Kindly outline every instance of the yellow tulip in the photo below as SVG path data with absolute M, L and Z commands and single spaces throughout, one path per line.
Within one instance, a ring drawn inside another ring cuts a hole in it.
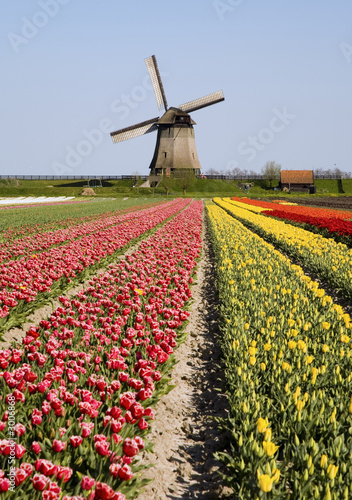
M 276 446 L 273 442 L 266 441 L 263 441 L 263 448 L 267 456 L 271 457 L 272 456 L 275 454 L 279 447 L 280 446 Z
M 296 404 L 296 407 L 298 411 L 301 411 L 304 405 L 304 402 L 300 400 L 298 400 Z
M 297 344 L 297 348 L 302 351 L 305 352 L 307 351 L 307 347 L 306 343 L 303 340 L 299 340 Z
M 266 492 L 266 493 L 271 491 L 272 490 L 273 482 L 274 482 L 272 478 L 269 475 L 265 474 L 261 474 L 259 478 L 259 486 L 261 490 L 261 491 Z
M 265 429 L 264 437 L 264 441 L 270 442 L 271 441 L 272 433 L 271 429 L 270 428 L 266 428 L 268 429 Z
M 274 483 L 278 483 L 280 478 L 280 471 L 276 468 L 274 468 L 272 472 L 273 472 L 273 474 L 272 478 Z
M 266 419 L 260 418 L 257 421 L 257 428 L 258 432 L 263 433 L 269 425 L 269 423 Z
M 332 464 L 329 464 L 328 469 L 327 467 L 327 472 L 328 476 L 331 480 L 335 478 L 337 474 L 339 466 L 336 466 Z
M 345 323 L 349 323 L 351 319 L 349 314 L 347 313 L 346 313 L 342 315 L 342 317 Z

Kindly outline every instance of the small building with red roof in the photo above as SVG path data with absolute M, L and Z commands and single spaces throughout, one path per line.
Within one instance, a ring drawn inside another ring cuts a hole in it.
M 313 170 L 281 170 L 280 185 L 281 189 L 287 188 L 291 191 L 301 191 L 310 192 L 314 186 L 314 175 Z

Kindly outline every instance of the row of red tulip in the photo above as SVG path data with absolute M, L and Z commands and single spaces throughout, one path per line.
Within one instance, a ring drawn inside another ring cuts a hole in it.
M 13 238 L 11 230 L 5 231 L 5 241 L 0 244 L 0 262 L 3 262 L 21 257 L 28 257 L 33 254 L 61 244 L 66 244 L 71 241 L 107 228 L 128 220 L 132 220 L 140 216 L 141 214 L 150 215 L 154 214 L 159 208 L 156 205 L 151 207 L 134 207 L 133 211 L 115 212 L 104 212 L 98 215 L 73 219 L 72 218 L 60 221 L 52 227 L 52 224 L 47 224 L 48 228 L 44 227 L 38 227 L 30 234 L 20 238 Z M 166 207 L 175 202 L 170 202 L 162 206 Z
M 329 233 L 336 233 L 340 235 L 352 237 L 352 221 L 337 218 L 317 217 L 310 215 L 309 211 L 305 214 L 290 213 L 290 211 L 284 210 L 270 210 L 262 212 L 262 214 L 287 220 L 310 225 L 311 226 L 323 229 L 327 229 Z
M 274 210 L 283 210 L 283 209 L 291 214 L 296 214 L 307 215 L 313 217 L 335 218 L 345 220 L 352 219 L 352 212 L 346 210 L 330 209 L 319 207 L 311 207 L 296 205 L 285 205 L 284 209 L 282 203 L 269 202 L 261 200 L 256 200 L 245 198 L 235 197 L 230 198 L 235 201 L 239 201 L 245 203 L 249 205 L 261 207 Z
M 64 286 L 88 267 L 100 262 L 104 258 L 112 254 L 139 236 L 143 234 L 179 211 L 185 207 L 189 201 L 185 200 L 177 200 L 155 208 L 138 212 L 138 217 L 107 228 L 98 230 L 93 233 L 60 246 L 49 248 L 39 253 L 13 261 L 1 264 L 0 271 L 0 317 L 5 318 L 20 303 L 32 303 L 42 292 L 50 292 L 55 281 L 58 288 L 62 281 Z M 40 299 L 36 302 L 40 304 Z

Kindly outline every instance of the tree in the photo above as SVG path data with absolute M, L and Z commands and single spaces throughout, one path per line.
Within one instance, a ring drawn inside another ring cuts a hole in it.
M 132 171 L 132 176 L 134 177 L 133 179 L 134 183 L 132 187 L 133 187 L 133 188 L 138 186 L 138 183 L 141 177 L 141 175 L 138 171 L 134 171 L 133 173 Z
M 341 179 L 343 174 L 343 173 L 339 168 L 335 168 L 333 172 L 334 177 L 337 179 Z
M 270 188 L 272 187 L 272 181 L 276 179 L 280 179 L 281 167 L 282 166 L 274 161 L 268 161 L 264 166 L 262 169 L 262 174 L 265 179 L 269 180 Z
M 182 189 L 183 191 L 183 195 L 186 196 L 186 190 L 194 184 L 196 180 L 195 174 L 193 169 L 179 169 L 179 170 L 175 172 L 175 176 L 177 179 L 178 183 Z
M 163 175 L 158 185 L 158 187 L 164 188 L 166 192 L 166 196 L 168 196 L 170 191 L 174 186 L 175 184 L 175 180 L 173 177 L 169 176 Z
M 213 168 L 211 168 L 205 173 L 208 175 L 220 175 L 219 171 Z

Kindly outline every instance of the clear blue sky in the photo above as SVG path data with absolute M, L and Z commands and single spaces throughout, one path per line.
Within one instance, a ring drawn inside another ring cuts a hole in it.
M 159 115 L 154 94 L 149 85 L 144 58 L 156 55 L 169 105 L 175 106 L 221 89 L 225 95 L 225 102 L 194 112 L 196 145 L 203 172 L 211 168 L 223 170 L 237 166 L 258 172 L 267 160 L 276 160 L 286 169 L 337 168 L 347 172 L 352 172 L 352 2 L 348 0 L 179 0 L 173 3 L 162 0 L 16 0 L 2 4 L 0 24 L 1 89 L 0 174 L 122 175 L 137 172 L 147 175 L 157 136 L 153 133 L 114 145 L 108 133 Z

